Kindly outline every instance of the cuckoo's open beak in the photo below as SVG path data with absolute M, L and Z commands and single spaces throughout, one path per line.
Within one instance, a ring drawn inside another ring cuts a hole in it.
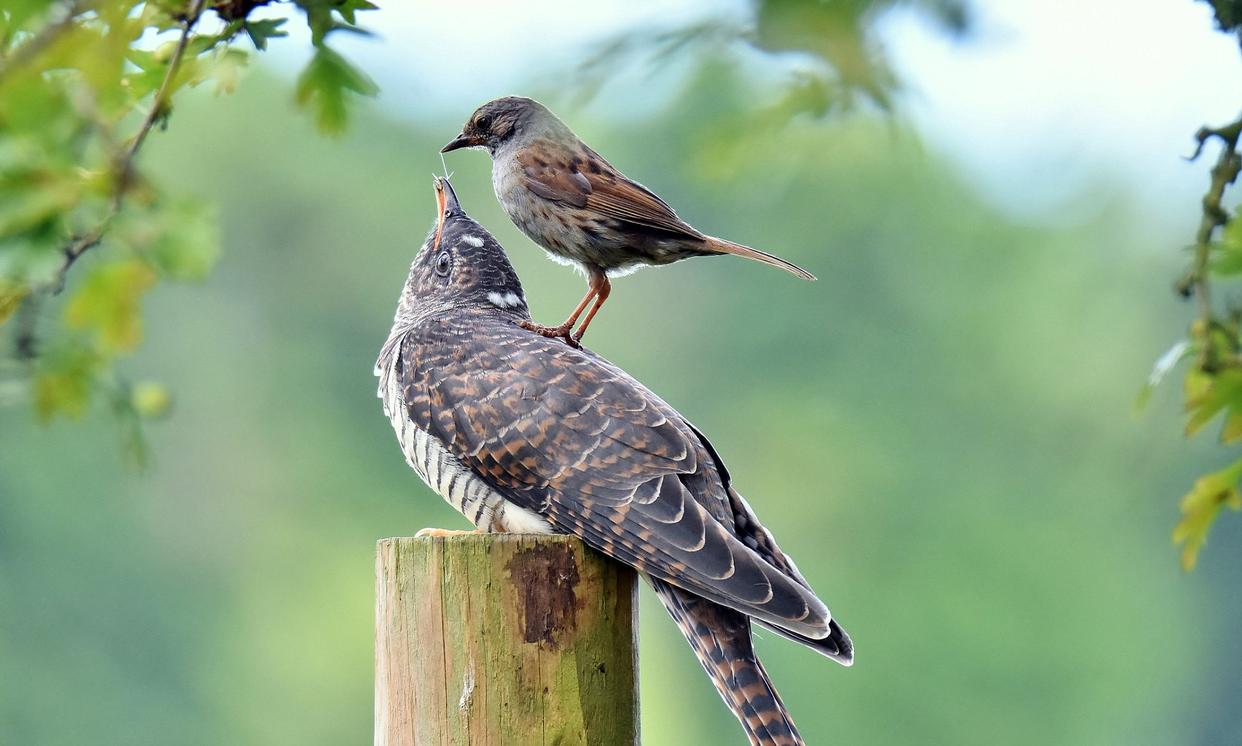
M 445 153 L 462 148 L 478 146 L 484 144 L 482 140 L 476 136 L 468 135 L 463 132 L 443 147 L 440 152 Z
M 433 250 L 439 246 L 447 218 L 455 214 L 462 214 L 463 212 L 456 195 L 448 179 L 443 177 L 437 177 L 435 181 L 435 191 L 437 203 L 437 216 L 436 231 L 433 246 Z

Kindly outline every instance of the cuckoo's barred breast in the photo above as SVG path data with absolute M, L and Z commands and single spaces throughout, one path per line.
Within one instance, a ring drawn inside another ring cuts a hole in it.
M 378 395 L 389 418 L 406 461 L 425 483 L 480 530 L 492 532 L 533 533 L 550 533 L 552 529 L 546 520 L 528 510 L 510 503 L 468 468 L 437 439 L 411 421 L 399 383 L 401 359 L 395 354 L 383 354 L 375 371 L 380 380 Z

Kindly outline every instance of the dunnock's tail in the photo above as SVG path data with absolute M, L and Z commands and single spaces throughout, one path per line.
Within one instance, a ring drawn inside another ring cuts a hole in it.
M 706 237 L 706 248 L 712 252 L 737 255 L 767 264 L 782 269 L 803 279 L 813 281 L 817 279 L 813 274 L 777 256 L 744 245 L 713 237 Z

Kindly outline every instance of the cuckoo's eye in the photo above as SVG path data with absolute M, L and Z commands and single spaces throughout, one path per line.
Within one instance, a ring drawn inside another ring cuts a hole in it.
M 434 270 L 436 274 L 442 277 L 446 277 L 449 275 L 451 267 L 451 258 L 448 252 L 441 252 L 436 259 Z

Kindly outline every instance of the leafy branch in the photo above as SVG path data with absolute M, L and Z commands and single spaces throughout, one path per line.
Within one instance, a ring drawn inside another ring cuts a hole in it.
M 1197 314 L 1190 327 L 1187 341 L 1176 346 L 1177 355 L 1167 355 L 1162 366 L 1167 370 L 1181 357 L 1193 356 L 1194 362 L 1185 379 L 1186 434 L 1192 436 L 1221 414 L 1225 415 L 1220 440 L 1229 445 L 1242 439 L 1242 347 L 1239 343 L 1242 309 L 1227 308 L 1221 316 L 1212 302 L 1212 280 L 1242 273 L 1242 244 L 1232 217 L 1222 203 L 1226 192 L 1242 170 L 1242 156 L 1238 152 L 1242 118 L 1220 128 L 1203 127 L 1196 133 L 1196 149 L 1188 160 L 1198 160 L 1209 141 L 1220 141 L 1221 150 L 1210 172 L 1210 184 L 1202 200 L 1202 214 L 1195 236 L 1191 267 L 1176 287 L 1181 296 L 1196 300 Z M 1242 473 L 1242 457 L 1223 470 L 1200 478 L 1181 502 L 1183 517 L 1173 533 L 1174 541 L 1182 545 L 1182 566 L 1187 569 L 1193 568 L 1211 526 L 1222 507 L 1242 508 L 1237 486 Z
M 1176 344 L 1158 360 L 1138 400 L 1141 406 L 1153 389 L 1182 360 L 1192 361 L 1184 377 L 1185 435 L 1191 437 L 1219 418 L 1222 422 L 1219 438 L 1223 445 L 1242 443 L 1242 308 L 1230 303 L 1220 304 L 1214 299 L 1214 282 L 1242 276 L 1242 224 L 1224 205 L 1225 196 L 1242 171 L 1239 143 L 1242 138 L 1242 116 L 1222 127 L 1202 126 L 1195 135 L 1196 148 L 1187 161 L 1196 162 L 1211 142 L 1218 142 L 1221 149 L 1210 171 L 1210 183 L 1201 203 L 1202 213 L 1194 237 L 1190 266 L 1175 286 L 1182 298 L 1195 300 L 1196 312 L 1185 339 Z M 1210 529 L 1223 508 L 1242 509 L 1242 492 L 1238 491 L 1242 473 L 1242 457 L 1237 457 L 1224 469 L 1201 476 L 1180 502 L 1182 517 L 1172 534 L 1173 541 L 1181 546 L 1181 565 L 1186 570 L 1193 569 Z M 1242 0 L 1203 0 L 1213 7 L 1218 30 L 1242 38 Z
M 63 289 L 69 269 L 85 253 L 99 244 L 109 224 L 120 210 L 132 178 L 133 161 L 149 133 L 159 119 L 167 115 L 174 80 L 181 67 L 182 60 L 188 48 L 192 32 L 203 12 L 205 0 L 193 0 L 184 18 L 184 28 L 168 63 L 166 72 L 149 109 L 129 144 L 116 159 L 115 178 L 118 184 L 107 213 L 94 230 L 84 236 L 76 238 L 64 248 L 64 259 L 58 270 L 53 285 L 55 293 Z
M 250 57 L 242 42 L 261 53 L 273 39 L 282 38 L 291 15 L 301 14 L 310 30 L 314 54 L 298 81 L 295 101 L 310 111 L 321 130 L 332 135 L 344 129 L 352 99 L 377 93 L 374 83 L 329 46 L 337 33 L 367 33 L 357 25 L 356 13 L 377 7 L 366 0 L 12 0 L 0 8 L 0 161 L 0 326 L 12 319 L 11 361 L 0 360 L 5 402 L 28 400 L 41 419 L 84 414 L 93 399 L 109 401 L 129 453 L 142 457 L 141 421 L 167 411 L 169 396 L 155 383 L 130 383 L 115 365 L 142 342 L 141 299 L 161 280 L 198 280 L 207 274 L 220 250 L 211 211 L 199 201 L 165 191 L 139 173 L 140 154 L 152 131 L 168 124 L 176 97 L 186 89 L 213 82 L 217 92 L 231 92 Z
M 1191 437 L 1222 415 L 1221 443 L 1229 446 L 1242 441 L 1242 309 L 1227 304 L 1221 312 L 1213 302 L 1213 281 L 1242 275 L 1242 225 L 1224 206 L 1225 193 L 1237 181 L 1242 165 L 1239 142 L 1242 137 L 1242 118 L 1221 127 L 1203 127 L 1195 134 L 1196 148 L 1189 161 L 1197 160 L 1210 142 L 1218 141 L 1221 149 L 1210 172 L 1210 182 L 1202 201 L 1202 214 L 1195 234 L 1190 267 L 1175 287 L 1182 297 L 1195 300 L 1197 310 L 1186 340 L 1179 342 L 1157 362 L 1140 402 L 1177 363 L 1187 358 L 1193 362 L 1184 379 L 1184 403 L 1187 414 L 1185 433 Z M 1242 456 L 1227 467 L 1199 478 L 1181 501 L 1182 519 L 1173 531 L 1173 541 L 1182 546 L 1181 563 L 1188 570 L 1193 568 L 1213 523 L 1223 508 L 1242 509 L 1242 495 L 1238 488 L 1242 473 Z

